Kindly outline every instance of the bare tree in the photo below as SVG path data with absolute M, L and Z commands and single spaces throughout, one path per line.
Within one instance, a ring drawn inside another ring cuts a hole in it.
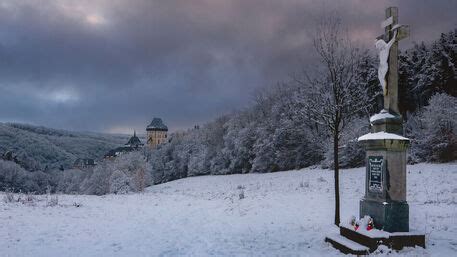
M 308 96 L 302 104 L 304 115 L 321 126 L 332 138 L 333 142 L 334 164 L 335 196 L 335 223 L 338 227 L 340 220 L 339 168 L 339 159 L 338 150 L 342 132 L 351 119 L 365 108 L 369 102 L 367 90 L 359 80 L 359 71 L 363 54 L 356 48 L 352 46 L 339 18 L 333 16 L 324 18 L 317 27 L 313 43 L 319 58 L 319 63 L 315 66 L 318 70 L 311 75 L 305 71 L 303 78 L 294 78 L 303 88 Z

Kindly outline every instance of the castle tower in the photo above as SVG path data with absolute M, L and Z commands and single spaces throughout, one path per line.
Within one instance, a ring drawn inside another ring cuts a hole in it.
M 147 145 L 152 148 L 167 141 L 167 136 L 168 128 L 163 122 L 161 118 L 153 118 L 153 119 L 150 124 L 146 127 L 147 135 Z

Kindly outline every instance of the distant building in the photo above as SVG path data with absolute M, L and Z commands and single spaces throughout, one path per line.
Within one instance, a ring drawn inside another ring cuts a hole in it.
M 96 164 L 95 160 L 93 159 L 88 159 L 78 158 L 74 163 L 73 167 L 79 169 L 84 169 L 93 168 Z M 63 170 L 63 167 L 61 167 L 61 170 Z
M 160 144 L 164 143 L 168 141 L 168 137 L 167 133 L 169 128 L 163 123 L 162 119 L 158 118 L 153 118 L 150 124 L 146 127 L 147 135 L 147 145 L 152 148 L 153 148 Z M 104 157 L 106 159 L 111 159 L 126 153 L 139 150 L 144 146 L 140 139 L 136 136 L 136 132 L 134 130 L 134 134 L 128 141 L 124 146 L 118 147 L 109 151 Z
M 150 124 L 146 127 L 147 135 L 147 145 L 152 148 L 156 147 L 156 146 L 165 142 L 167 142 L 167 136 L 168 128 L 163 122 L 161 118 L 153 118 L 153 119 Z
M 141 141 L 136 135 L 136 131 L 134 131 L 134 134 L 125 145 L 128 147 L 137 148 L 143 147 L 144 145 L 145 144 L 141 143 Z
M 125 145 L 126 146 L 118 147 L 109 151 L 104 157 L 106 159 L 111 159 L 121 155 L 129 152 L 136 151 L 142 148 L 144 145 L 141 141 L 136 135 L 136 133 L 134 130 L 134 134 Z

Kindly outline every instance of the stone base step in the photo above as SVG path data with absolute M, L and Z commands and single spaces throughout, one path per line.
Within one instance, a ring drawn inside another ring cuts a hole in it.
M 369 248 L 371 252 L 375 251 L 379 245 L 385 245 L 392 249 L 396 250 L 400 250 L 406 247 L 412 247 L 419 246 L 425 249 L 425 235 L 408 232 L 396 232 L 390 233 L 375 229 L 369 232 L 355 231 L 351 227 L 340 226 L 340 235 L 352 241 L 356 242 Z
M 333 247 L 339 250 L 343 253 L 347 254 L 362 255 L 368 255 L 370 252 L 368 247 L 364 246 L 346 238 L 338 234 L 331 234 L 333 235 L 329 235 L 325 238 L 325 242 L 329 242 Z
M 372 252 L 376 250 L 378 246 L 383 244 L 387 246 L 387 242 L 389 235 L 390 234 L 386 232 L 384 233 L 369 233 L 368 235 L 355 231 L 351 228 L 346 227 L 344 226 L 340 226 L 340 235 L 352 241 L 356 242 L 369 248 L 370 252 Z

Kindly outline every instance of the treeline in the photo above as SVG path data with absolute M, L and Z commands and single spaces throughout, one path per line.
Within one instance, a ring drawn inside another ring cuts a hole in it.
M 122 194 L 122 193 L 142 191 L 145 187 L 150 186 L 152 182 L 151 175 L 152 171 L 144 153 L 140 152 L 134 152 L 121 156 L 111 161 L 104 161 L 92 169 L 70 169 L 62 171 L 58 169 L 43 171 L 27 171 L 16 162 L 0 160 L 0 191 L 27 192 L 43 194 L 49 191 L 70 194 L 88 194 L 101 195 L 109 193 Z
M 255 103 L 251 108 L 221 117 L 199 129 L 194 129 L 173 135 L 171 143 L 160 146 L 148 156 L 152 161 L 154 184 L 188 176 L 211 174 L 225 174 L 259 172 L 270 172 L 300 168 L 315 165 L 332 166 L 331 138 L 319 124 L 310 119 L 303 113 L 302 104 L 309 97 L 305 87 L 292 81 L 280 84 L 257 94 Z M 456 160 L 457 146 L 456 134 L 457 106 L 456 102 L 457 90 L 457 30 L 441 35 L 440 39 L 428 44 L 423 43 L 415 45 L 400 55 L 400 77 L 399 81 L 401 110 L 403 117 L 408 120 L 405 130 L 407 136 L 412 138 L 409 162 L 417 162 L 430 161 L 439 162 Z M 365 86 L 372 102 L 367 102 L 366 113 L 362 112 L 353 120 L 341 137 L 340 160 L 340 167 L 356 167 L 364 164 L 364 150 L 355 139 L 369 131 L 368 117 L 382 109 L 382 97 L 377 75 L 377 56 L 364 55 L 362 62 L 362 68 L 357 75 L 359 83 Z
M 61 171 L 53 169 L 42 171 L 29 172 L 13 162 L 0 161 L 0 190 L 10 190 L 43 193 L 49 185 L 54 192 L 93 194 L 120 193 L 140 191 L 147 186 L 190 176 L 261 172 L 271 172 L 301 168 L 316 165 L 327 167 L 333 166 L 332 138 L 319 123 L 309 117 L 303 107 L 310 98 L 307 88 L 294 76 L 290 81 L 266 88 L 255 95 L 255 100 L 250 108 L 222 116 L 205 125 L 171 135 L 171 141 L 151 151 L 147 149 L 122 156 L 113 161 L 103 161 L 92 170 L 83 171 L 75 169 Z M 441 35 L 440 39 L 429 44 L 419 43 L 400 55 L 400 108 L 405 121 L 405 133 L 412 141 L 409 156 L 409 162 L 444 162 L 457 160 L 457 109 L 456 74 L 457 30 Z M 382 97 L 377 75 L 377 57 L 369 54 L 362 54 L 361 67 L 357 73 L 357 83 L 366 88 L 367 100 L 367 107 L 350 120 L 340 139 L 339 160 L 340 167 L 346 168 L 364 165 L 365 152 L 356 139 L 369 131 L 369 117 L 382 109 Z M 47 153 L 35 153 L 41 156 Z
M 254 106 L 246 110 L 223 116 L 200 128 L 174 134 L 170 143 L 162 145 L 157 149 L 151 152 L 149 157 L 153 170 L 154 184 L 189 176 L 202 175 L 218 175 L 240 173 L 265 172 L 273 172 L 283 170 L 297 169 L 319 164 L 325 161 L 331 138 L 321 130 L 321 125 L 305 118 L 300 107 L 305 95 L 297 84 L 290 83 L 273 87 L 258 95 Z M 354 154 L 351 150 L 350 153 L 342 154 L 347 158 L 342 158 L 342 166 L 350 167 L 361 163 L 358 157 L 354 158 Z M 353 125 L 362 131 L 366 131 L 358 124 Z M 360 119 L 353 122 L 360 123 Z
M 457 29 L 450 32 L 441 34 L 439 39 L 429 44 L 424 43 L 416 44 L 410 49 L 399 55 L 399 83 L 400 109 L 404 117 L 409 113 L 413 113 L 424 106 L 428 105 L 431 96 L 437 93 L 444 93 L 456 97 L 457 95 Z

